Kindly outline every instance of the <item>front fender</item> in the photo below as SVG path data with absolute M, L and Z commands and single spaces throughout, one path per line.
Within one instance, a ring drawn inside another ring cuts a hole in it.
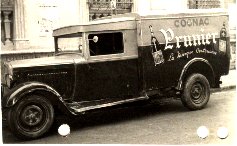
M 46 84 L 38 82 L 26 82 L 21 84 L 20 84 L 15 87 L 8 92 L 2 99 L 2 106 L 5 107 L 10 107 L 14 105 L 22 98 L 27 94 L 37 90 L 45 91 L 50 92 L 58 97 L 58 98 L 62 103 L 63 101 L 63 100 L 60 94 L 54 89 Z

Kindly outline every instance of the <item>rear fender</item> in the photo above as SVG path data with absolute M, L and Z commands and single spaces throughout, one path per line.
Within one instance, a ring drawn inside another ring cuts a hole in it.
M 176 87 L 177 90 L 182 90 L 183 88 L 183 82 L 187 73 L 189 68 L 191 68 L 194 63 L 196 63 L 200 62 L 204 63 L 204 65 L 208 66 L 208 67 L 210 71 L 210 73 L 212 77 L 207 78 L 209 79 L 209 83 L 211 80 L 211 83 L 214 83 L 215 74 L 213 69 L 211 65 L 208 61 L 208 60 L 201 58 L 194 58 L 188 62 L 184 67 L 179 78 L 178 85 Z

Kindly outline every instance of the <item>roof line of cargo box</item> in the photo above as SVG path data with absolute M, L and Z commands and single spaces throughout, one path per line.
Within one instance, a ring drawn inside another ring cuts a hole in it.
M 81 32 L 89 32 L 98 31 L 115 30 L 136 29 L 136 21 L 150 19 L 168 19 L 182 18 L 186 18 L 198 16 L 206 17 L 210 16 L 214 16 L 227 15 L 227 12 L 223 9 L 193 9 L 188 9 L 184 11 L 170 11 L 162 10 L 154 11 L 139 13 L 130 13 L 115 15 L 109 17 L 105 17 L 98 19 L 94 21 L 91 21 L 85 24 L 67 26 L 60 28 L 54 30 L 53 35 L 54 36 L 66 35 L 69 34 Z

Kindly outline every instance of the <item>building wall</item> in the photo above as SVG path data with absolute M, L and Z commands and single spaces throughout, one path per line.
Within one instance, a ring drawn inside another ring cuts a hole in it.
M 134 7 L 133 11 L 135 12 L 142 13 L 146 13 L 150 11 L 163 10 L 175 11 L 183 9 L 187 9 L 187 1 L 185 0 L 165 0 L 167 1 L 161 0 L 135 0 L 134 3 Z
M 2 53 L 6 52 L 14 50 L 14 51 L 23 50 L 31 50 L 46 49 L 51 50 L 53 49 L 53 45 L 52 30 L 64 26 L 78 24 L 80 19 L 80 6 L 78 0 L 13 0 L 13 10 L 14 16 L 10 22 L 11 27 L 13 24 L 13 29 L 10 30 L 13 34 L 11 40 L 15 46 L 6 47 L 2 46 Z M 6 1 L 11 1 L 9 0 L 3 0 Z M 0 19 L 4 22 L 5 20 Z
M 53 29 L 54 29 L 65 26 L 78 24 L 79 22 L 79 4 L 78 0 L 69 0 L 71 1 L 65 0 L 38 0 L 34 1 L 30 0 L 24 0 L 25 4 L 25 8 L 26 12 L 25 15 L 27 22 L 26 26 L 28 34 L 29 44 L 29 48 L 27 49 L 42 49 L 53 50 L 54 47 L 52 33 Z

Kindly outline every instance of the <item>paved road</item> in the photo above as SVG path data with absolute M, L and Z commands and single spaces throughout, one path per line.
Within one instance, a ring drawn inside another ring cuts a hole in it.
M 46 143 L 63 143 L 86 144 L 162 144 L 224 144 L 222 145 L 232 144 L 237 141 L 235 131 L 236 127 L 234 123 L 236 123 L 236 91 L 234 90 L 230 90 L 228 91 L 213 93 L 209 103 L 205 109 L 197 111 L 190 111 L 183 107 L 180 101 L 174 101 L 164 104 L 158 104 L 137 106 L 140 104 L 132 104 L 131 107 L 123 106 L 123 109 L 111 109 L 106 112 L 88 115 L 82 119 L 83 118 L 76 118 L 67 120 L 60 118 L 57 123 L 63 123 L 67 122 L 71 127 L 71 133 L 68 137 L 63 137 L 58 134 L 56 126 L 44 137 L 36 140 L 28 141 L 22 141 L 18 140 L 9 132 L 5 126 L 3 128 L 3 143 L 17 143 L 24 144 L 35 143 L 39 144 Z M 205 139 L 199 138 L 196 133 L 197 128 L 203 125 L 209 128 L 210 135 Z M 216 134 L 217 130 L 219 126 L 224 126 L 229 129 L 229 136 L 225 139 L 219 139 Z

